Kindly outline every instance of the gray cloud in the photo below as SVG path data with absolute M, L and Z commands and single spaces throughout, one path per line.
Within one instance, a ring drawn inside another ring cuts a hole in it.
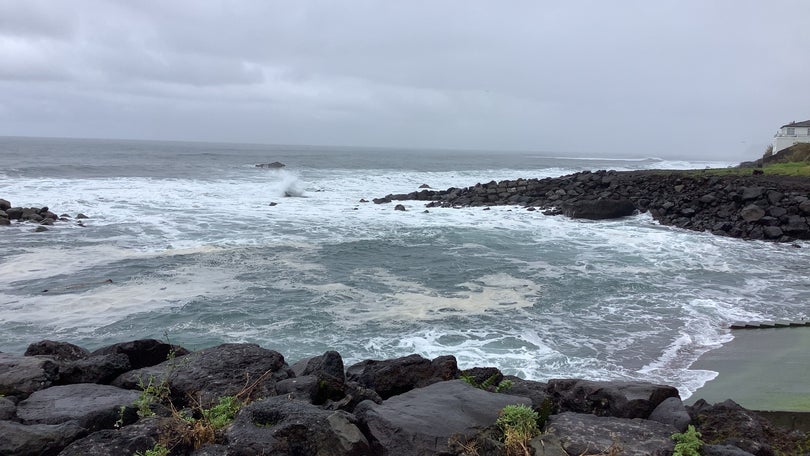
M 743 160 L 759 153 L 781 123 L 809 118 L 810 95 L 803 87 L 810 78 L 810 36 L 805 25 L 810 3 L 802 1 L 657 1 L 492 2 L 478 1 L 299 1 L 81 1 L 61 2 L 0 0 L 0 135 L 113 137 L 385 146 L 536 150 L 558 155 L 662 156 Z

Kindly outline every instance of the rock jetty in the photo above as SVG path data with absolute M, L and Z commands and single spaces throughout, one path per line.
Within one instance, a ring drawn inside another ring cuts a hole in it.
M 801 432 L 784 430 L 731 401 L 712 405 L 702 401 L 685 407 L 674 387 L 638 382 L 600 382 L 562 378 L 544 383 L 504 375 L 493 367 L 459 370 L 455 356 L 441 356 L 431 360 L 418 355 L 386 360 L 367 360 L 345 368 L 340 354 L 332 351 L 289 365 L 281 353 L 252 344 L 225 344 L 193 352 L 158 340 L 146 339 L 116 344 L 93 351 L 64 342 L 42 341 L 31 345 L 24 355 L 0 354 L 0 455 L 23 455 L 154 454 L 163 447 L 173 455 L 414 455 L 507 455 L 503 432 L 495 423 L 504 407 L 511 405 L 530 407 L 538 414 L 542 432 L 527 443 L 526 454 L 568 456 L 615 454 L 630 455 L 672 455 L 675 444 L 671 436 L 693 424 L 704 436 L 703 455 L 755 455 L 796 454 L 807 436 Z
M 12 221 L 33 223 L 38 225 L 37 231 L 47 231 L 46 226 L 52 225 L 58 221 L 70 221 L 70 216 L 66 214 L 58 215 L 50 211 L 48 207 L 14 207 L 8 200 L 0 199 L 0 226 L 10 226 Z M 76 217 L 79 225 L 82 225 L 81 219 L 87 219 L 85 215 L 80 213 Z
M 394 201 L 414 200 L 426 202 L 426 207 L 467 207 L 505 205 L 521 206 L 531 210 L 542 209 L 546 215 L 566 215 L 574 218 L 605 219 L 627 216 L 637 212 L 649 212 L 660 224 L 736 238 L 788 242 L 800 239 L 810 239 L 810 178 L 758 174 L 749 176 L 717 175 L 701 171 L 643 171 L 621 172 L 600 170 L 595 172 L 586 171 L 555 178 L 506 180 L 498 182 L 479 183 L 471 187 L 440 190 L 424 189 L 406 194 L 393 194 L 372 200 L 378 204 Z

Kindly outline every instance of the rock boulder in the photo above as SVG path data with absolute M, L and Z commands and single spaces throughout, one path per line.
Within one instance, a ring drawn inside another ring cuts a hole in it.
M 642 382 L 600 382 L 572 379 L 553 379 L 548 382 L 547 391 L 559 411 L 564 412 L 589 413 L 599 416 L 608 416 L 624 418 L 648 418 L 653 411 L 666 399 L 672 397 L 679 397 L 677 389 L 671 386 L 654 384 Z
M 35 392 L 27 399 L 19 403 L 16 412 L 18 418 L 25 424 L 59 424 L 71 421 L 77 422 L 81 427 L 89 431 L 111 428 L 120 418 L 125 422 L 134 422 L 136 418 L 135 411 L 133 404 L 139 396 L 138 392 L 126 390 L 107 385 L 87 384 L 76 384 L 74 385 L 56 386 L 43 390 Z
M 51 386 L 58 377 L 58 366 L 51 358 L 26 357 L 0 353 L 0 395 L 13 396 L 24 398 L 34 392 Z
M 379 405 L 368 401 L 361 403 L 354 411 L 377 443 L 374 454 L 405 456 L 424 456 L 440 454 L 448 451 L 450 437 L 472 439 L 480 430 L 494 424 L 502 407 L 514 404 L 531 405 L 528 398 L 488 392 L 474 387 L 461 380 L 438 382 L 426 387 L 415 389 L 389 399 Z
M 414 388 L 423 387 L 438 382 L 458 378 L 459 371 L 455 357 L 451 356 L 440 356 L 431 361 L 416 354 L 404 357 L 382 361 L 374 360 L 366 360 L 349 367 L 346 372 L 347 379 L 356 382 L 362 386 L 374 390 L 384 399 L 406 392 Z
M 594 415 L 567 412 L 550 417 L 546 432 L 554 435 L 558 438 L 563 449 L 570 455 L 599 454 L 619 454 L 625 456 L 671 456 L 674 446 L 671 435 L 678 431 L 672 426 L 650 420 L 607 417 L 599 417 Z
M 308 455 L 363 456 L 372 454 L 367 440 L 356 424 L 356 419 L 350 414 L 339 411 L 327 411 L 310 404 L 280 396 L 276 396 L 251 403 L 242 409 L 226 433 L 228 442 L 228 455 L 246 456 L 270 454 L 277 455 Z

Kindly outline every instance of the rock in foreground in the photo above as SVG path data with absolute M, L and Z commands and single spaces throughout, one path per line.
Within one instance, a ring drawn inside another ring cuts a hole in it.
M 588 454 L 671 455 L 673 447 L 672 434 L 694 424 L 713 445 L 705 445 L 705 454 L 745 455 L 797 454 L 807 435 L 782 430 L 730 401 L 714 405 L 699 401 L 694 407 L 684 407 L 674 387 L 637 382 L 598 382 L 563 378 L 543 383 L 505 376 L 496 368 L 471 368 L 461 373 L 453 356 L 441 356 L 431 360 L 415 355 L 386 360 L 367 360 L 344 369 L 341 354 L 332 351 L 298 362 L 290 369 L 280 353 L 251 344 L 226 344 L 186 354 L 182 347 L 166 348 L 154 339 L 117 344 L 91 353 L 80 347 L 48 341 L 31 345 L 30 356 L 0 355 L 0 380 L 8 395 L 0 400 L 0 455 L 27 455 L 140 454 L 166 446 L 172 455 L 344 455 L 348 456 L 395 455 L 507 455 L 503 430 L 495 424 L 505 405 L 530 406 L 540 417 L 543 433 L 526 444 L 536 455 L 577 456 Z M 113 382 L 122 387 L 86 382 L 87 376 L 75 374 L 76 362 L 115 358 L 130 369 Z M 135 370 L 132 366 L 159 362 L 154 350 L 164 351 L 170 359 Z M 63 379 L 59 371 L 65 367 L 71 374 Z

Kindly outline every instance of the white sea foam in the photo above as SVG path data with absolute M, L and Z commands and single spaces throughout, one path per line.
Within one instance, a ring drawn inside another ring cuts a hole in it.
M 42 325 L 57 331 L 68 329 L 76 331 L 90 331 L 134 314 L 181 306 L 193 299 L 228 296 L 235 291 L 227 285 L 233 281 L 233 273 L 226 270 L 194 266 L 168 271 L 163 271 L 159 274 L 139 277 L 122 283 L 97 283 L 91 288 L 78 288 L 72 292 L 55 293 L 44 293 L 24 296 L 0 295 L 0 324 L 16 322 Z
M 32 233 L 26 224 L 2 231 L 13 251 L 0 257 L 0 324 L 5 328 L 31 327 L 30 334 L 103 331 L 107 327 L 132 327 L 134 337 L 154 325 L 150 315 L 195 344 L 222 341 L 247 341 L 267 344 L 293 357 L 311 355 L 315 349 L 338 349 L 349 363 L 367 357 L 393 357 L 415 352 L 428 356 L 455 354 L 461 366 L 494 365 L 527 378 L 580 377 L 595 379 L 640 379 L 677 384 L 685 397 L 714 374 L 689 368 L 702 352 L 728 340 L 727 324 L 734 320 L 802 316 L 810 296 L 802 270 L 810 257 L 806 250 L 728 239 L 658 225 L 646 214 L 614 221 L 586 222 L 548 216 L 514 207 L 432 209 L 426 214 L 423 202 L 405 200 L 406 212 L 394 211 L 391 204 L 358 203 L 360 199 L 414 191 L 424 182 L 437 190 L 521 177 L 552 177 L 580 170 L 576 162 L 562 166 L 538 169 L 490 169 L 418 172 L 393 169 L 340 169 L 308 168 L 257 171 L 246 165 L 228 172 L 211 171 L 196 178 L 133 177 L 0 180 L 0 195 L 17 205 L 48 206 L 60 213 L 87 213 L 86 229 L 71 223 L 55 225 L 48 233 Z M 442 282 L 417 274 L 404 275 L 387 257 L 398 245 L 418 270 L 422 256 L 446 261 Z M 124 277 L 132 270 L 131 278 L 69 289 L 74 278 L 109 269 Z M 695 167 L 695 163 L 648 160 L 609 163 L 619 169 Z M 47 294 L 25 291 L 51 279 L 62 284 Z M 206 320 L 193 313 L 208 304 L 216 318 Z M 360 250 L 346 263 L 344 243 Z M 238 301 L 235 309 L 218 309 L 219 304 Z M 778 299 L 781 306 L 763 305 Z

